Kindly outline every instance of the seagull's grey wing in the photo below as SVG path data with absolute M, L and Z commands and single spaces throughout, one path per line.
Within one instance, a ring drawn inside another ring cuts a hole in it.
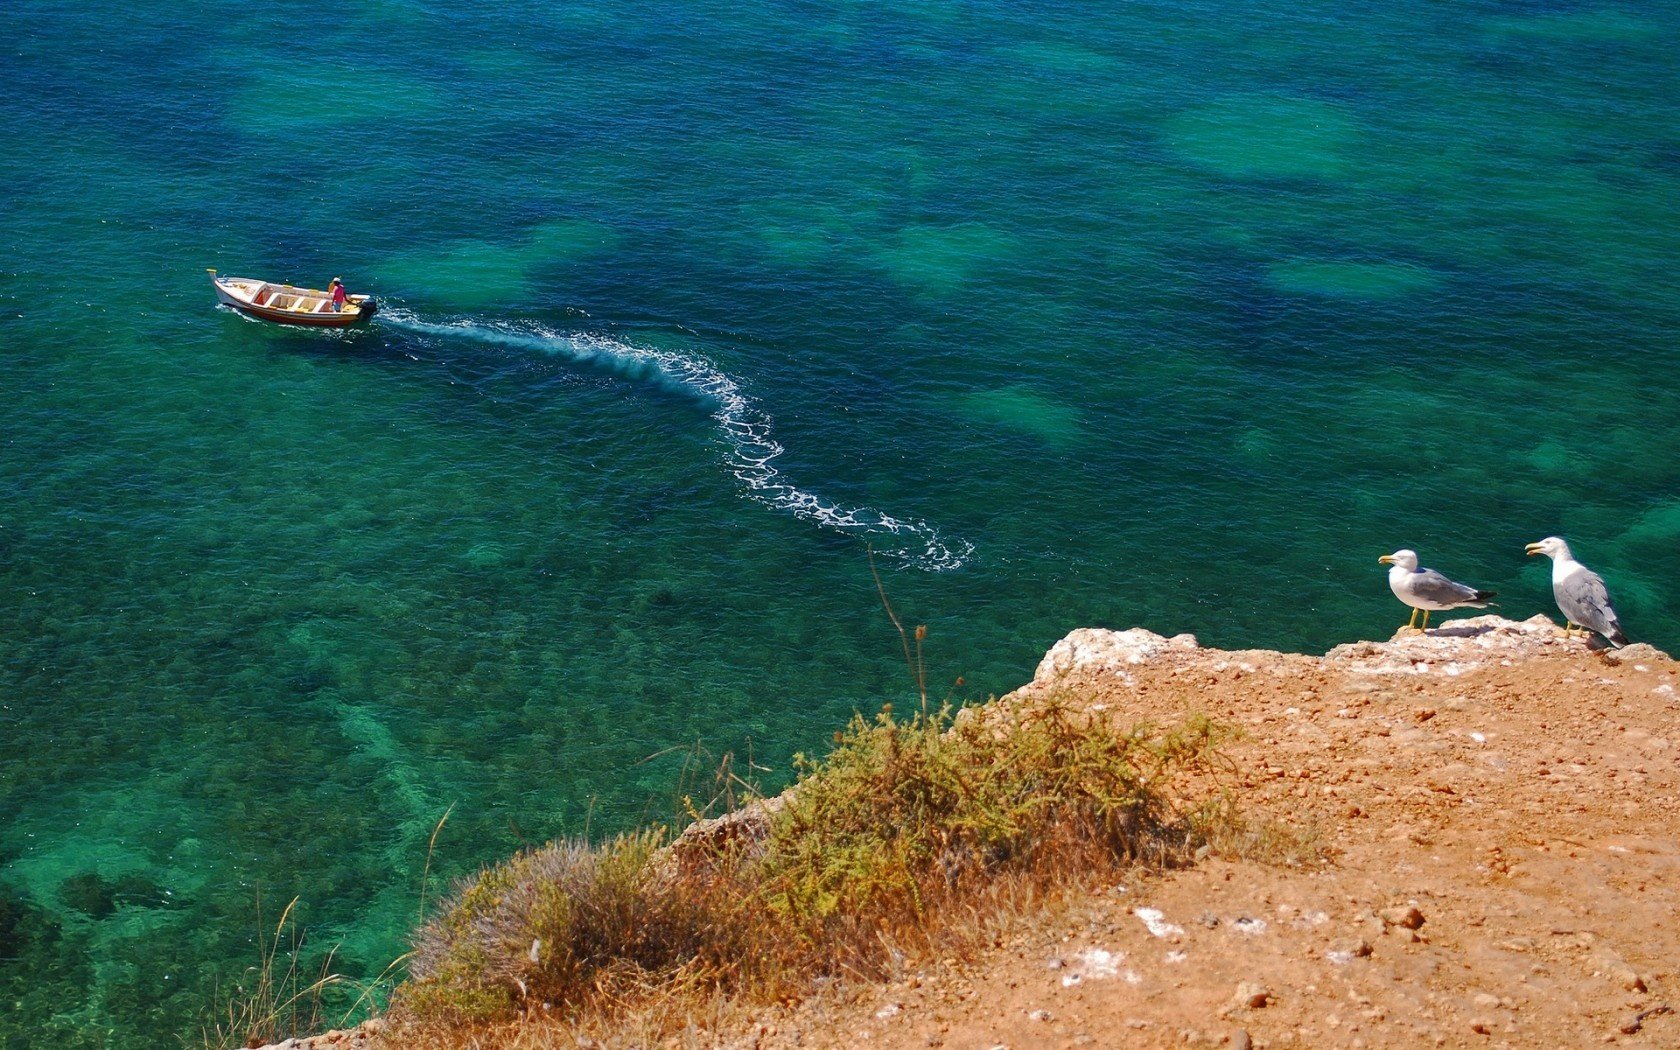
M 1560 609 L 1571 622 L 1590 629 L 1607 637 L 1620 635 L 1619 621 L 1611 603 L 1604 581 L 1596 573 L 1583 569 L 1554 584 L 1554 594 Z
M 1492 595 L 1484 596 L 1475 589 L 1452 580 L 1432 569 L 1422 569 L 1411 575 L 1411 591 L 1416 597 L 1444 606 L 1451 606 L 1474 603 Z

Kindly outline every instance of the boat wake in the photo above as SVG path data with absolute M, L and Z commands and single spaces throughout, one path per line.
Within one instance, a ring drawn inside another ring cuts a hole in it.
M 474 320 L 428 321 L 401 307 L 381 308 L 377 322 L 433 337 L 470 339 L 558 356 L 635 381 L 658 384 L 706 403 L 728 447 L 726 465 L 753 499 L 839 532 L 866 537 L 877 552 L 929 571 L 947 571 L 961 566 L 973 552 L 973 544 L 960 540 L 948 543 L 931 524 L 917 520 L 904 520 L 871 508 L 851 508 L 837 505 L 786 480 L 773 463 L 785 451 L 772 435 L 772 418 L 730 377 L 702 358 L 678 351 L 640 346 L 618 339 L 587 333 L 560 333 L 537 324 Z

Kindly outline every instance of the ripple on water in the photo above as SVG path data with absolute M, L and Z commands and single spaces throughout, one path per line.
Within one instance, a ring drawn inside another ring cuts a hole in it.
M 1238 431 L 1232 438 L 1232 452 L 1238 460 L 1251 465 L 1258 465 L 1279 461 L 1288 451 L 1288 443 L 1269 430 L 1258 427 L 1247 427 Z
M 1670 500 L 1650 508 L 1633 519 L 1615 540 L 1615 547 L 1630 559 L 1645 562 L 1661 562 L 1680 544 L 1680 500 Z
M 463 311 L 475 311 L 527 301 L 536 289 L 541 267 L 564 265 L 611 251 L 619 237 L 610 228 L 593 222 L 562 220 L 534 227 L 515 243 L 498 243 L 477 239 L 461 239 L 388 258 L 369 267 L 370 280 L 386 293 L 401 295 L 405 300 Z
M 981 223 L 970 222 L 950 225 L 914 225 L 903 228 L 893 243 L 878 255 L 895 281 L 925 294 L 943 296 L 958 292 L 971 280 L 1008 265 L 1008 260 L 1019 253 L 1020 242 L 1012 235 Z
M 1438 276 L 1428 269 L 1413 264 L 1332 260 L 1296 260 L 1270 266 L 1268 273 L 1269 282 L 1283 291 L 1295 294 L 1361 300 L 1393 299 L 1428 291 L 1440 283 Z
M 958 403 L 959 409 L 975 419 L 1034 437 L 1055 448 L 1061 449 L 1075 444 L 1079 439 L 1081 427 L 1078 410 L 1057 403 L 1024 385 L 1013 385 L 997 389 L 974 392 L 963 396 Z
M 1195 164 L 1234 178 L 1311 178 L 1334 179 L 1349 173 L 1360 132 L 1354 120 L 1339 106 L 1313 99 L 1269 94 L 1230 96 L 1177 115 L 1164 128 L 1165 142 L 1175 153 Z
M 1097 51 L 1079 44 L 1059 41 L 1029 41 L 1000 47 L 996 53 L 1000 58 L 1030 70 L 1052 74 L 1058 77 L 1073 75 L 1112 75 L 1123 68 L 1123 63 L 1117 56 Z
M 446 112 L 452 104 L 448 95 L 428 80 L 349 61 L 335 61 L 317 57 L 309 61 L 294 63 L 247 75 L 226 109 L 226 119 L 244 133 L 265 136 L 314 136 L 351 127 L 362 131 L 387 125 L 396 113 L 406 122 L 414 122 Z
M 184 809 L 174 791 L 179 785 L 125 785 L 122 789 L 87 792 L 82 803 L 66 814 L 69 819 L 50 836 L 38 836 L 41 843 L 6 867 L 6 879 L 22 887 L 35 904 L 64 921 L 86 916 L 77 889 L 90 875 L 109 882 L 139 879 L 158 886 L 178 900 L 200 889 L 206 881 L 205 869 L 200 866 L 202 844 L 189 830 L 199 816 Z M 147 841 L 169 844 L 167 857 L 148 845 Z
M 1493 37 L 1513 37 L 1566 42 L 1597 42 L 1620 43 L 1650 39 L 1661 31 L 1661 27 L 1648 20 L 1616 7 L 1601 7 L 1593 9 L 1525 16 L 1505 16 L 1490 18 L 1486 23 L 1486 31 Z
M 1526 450 L 1515 452 L 1522 464 L 1542 473 L 1568 479 L 1580 480 L 1590 476 L 1594 468 L 1591 460 L 1580 455 L 1578 450 L 1555 438 L 1549 438 Z
M 842 247 L 856 244 L 859 231 L 872 217 L 867 211 L 813 203 L 803 198 L 782 198 L 741 204 L 735 211 L 736 229 L 752 246 L 753 254 L 766 256 L 778 263 L 791 266 L 806 266 L 819 262 Z

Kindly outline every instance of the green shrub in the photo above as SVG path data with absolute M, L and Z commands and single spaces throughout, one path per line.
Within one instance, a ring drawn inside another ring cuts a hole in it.
M 1168 768 L 1204 764 L 1219 733 L 1201 719 L 1167 735 L 1142 726 L 1123 732 L 1102 716 L 1052 698 L 1008 708 L 973 709 L 954 719 L 949 708 L 899 721 L 886 709 L 871 722 L 856 716 L 828 757 L 818 763 L 799 757 L 800 785 L 772 828 L 764 855 L 756 867 L 760 895 L 773 915 L 817 955 L 830 955 L 849 930 L 891 929 L 900 935 L 937 928 L 939 904 L 969 899 L 974 886 L 1007 875 L 1058 881 L 1078 871 L 1141 858 L 1165 859 L 1167 829 L 1191 830 L 1151 787 Z
M 392 1013 L 417 1024 L 479 1025 L 533 1007 L 557 1018 L 598 1018 L 648 999 L 679 1000 L 686 991 L 766 997 L 797 995 L 817 977 L 840 972 L 883 973 L 893 965 L 894 946 L 960 940 L 1010 886 L 1028 895 L 1130 863 L 1167 863 L 1195 844 L 1212 812 L 1178 813 L 1163 790 L 1172 775 L 1206 770 L 1222 732 L 1202 718 L 1165 733 L 1143 726 L 1121 731 L 1109 718 L 1055 698 L 954 712 L 948 708 L 899 721 L 888 708 L 871 721 L 856 716 L 823 760 L 796 759 L 799 781 L 781 806 L 768 809 L 758 834 L 721 836 L 704 863 L 692 863 L 693 843 L 674 855 L 663 828 L 619 837 L 597 847 L 571 841 L 530 851 L 479 874 L 418 936 L 409 983 L 399 990 Z

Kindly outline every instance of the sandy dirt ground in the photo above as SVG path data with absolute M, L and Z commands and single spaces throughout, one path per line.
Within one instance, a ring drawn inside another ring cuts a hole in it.
M 1208 855 L 1186 868 L 1091 888 L 1040 919 L 1025 920 L 978 957 L 923 964 L 890 984 L 860 986 L 791 1007 L 761 1011 L 730 1033 L 696 1032 L 676 1045 L 778 1048 L 1299 1047 L 1680 1047 L 1680 664 L 1646 645 L 1603 653 L 1540 617 L 1523 623 L 1485 616 L 1335 649 L 1324 657 L 1200 649 L 1189 635 L 1169 639 L 1143 631 L 1076 630 L 1049 652 L 1024 693 L 1073 695 L 1121 722 L 1168 724 L 1198 712 L 1240 729 L 1218 783 L 1239 798 L 1246 817 L 1316 836 L 1323 858 L 1294 867 Z M 292 1042 L 293 1047 L 363 1044 L 366 1031 Z
M 1122 720 L 1168 722 L 1197 711 L 1241 728 L 1228 778 L 1250 817 L 1317 831 L 1327 860 L 1294 868 L 1208 857 L 1190 868 L 1098 888 L 969 962 L 932 965 L 845 1002 L 819 1001 L 765 1016 L 733 1045 L 767 1047 L 1269 1047 L 1598 1046 L 1680 1047 L 1680 706 L 1680 664 L 1645 645 L 1605 655 L 1541 618 L 1521 623 L 1483 616 L 1381 643 L 1344 645 L 1323 658 L 1199 649 L 1187 635 L 1171 640 L 1143 632 L 1076 631 L 1047 655 L 1028 691 L 1084 695 Z

